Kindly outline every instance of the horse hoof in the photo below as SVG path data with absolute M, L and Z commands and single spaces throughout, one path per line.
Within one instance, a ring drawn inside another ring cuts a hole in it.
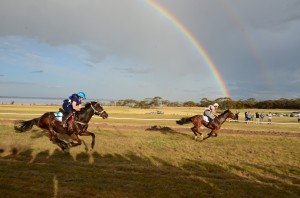
M 202 134 L 201 136 L 201 140 L 205 139 L 204 138 Z
M 67 148 L 62 151 L 65 153 L 69 153 L 69 149 Z

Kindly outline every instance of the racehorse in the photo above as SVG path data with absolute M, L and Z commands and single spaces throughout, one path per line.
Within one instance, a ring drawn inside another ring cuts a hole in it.
M 91 132 L 87 131 L 88 126 L 88 122 L 89 122 L 93 115 L 97 115 L 105 119 L 109 116 L 108 115 L 101 105 L 97 102 L 89 102 L 79 111 L 75 113 L 73 122 L 68 121 L 68 127 L 61 126 L 61 122 L 55 116 L 54 112 L 48 112 L 42 115 L 41 117 L 26 121 L 19 121 L 15 124 L 15 128 L 16 132 L 24 132 L 30 130 L 35 125 L 42 129 L 47 130 L 50 140 L 51 141 L 59 146 L 64 152 L 68 152 L 68 144 L 62 140 L 58 138 L 57 133 L 65 134 L 69 135 L 72 139 L 70 143 L 72 147 L 77 146 L 82 144 L 81 140 L 79 139 L 78 135 L 83 136 L 92 136 L 92 140 L 91 147 L 93 150 L 95 143 L 95 134 Z
M 195 135 L 195 140 L 198 138 L 197 134 L 201 135 L 202 141 L 203 139 L 203 134 L 197 130 L 203 125 L 208 128 L 212 130 L 211 131 L 205 139 L 206 139 L 212 136 L 217 137 L 218 133 L 218 131 L 221 127 L 224 122 L 225 122 L 227 118 L 236 119 L 236 115 L 229 110 L 226 110 L 221 114 L 215 117 L 215 119 L 209 124 L 208 120 L 205 120 L 203 115 L 197 115 L 190 117 L 185 117 L 175 122 L 180 125 L 187 124 L 191 122 L 192 122 L 194 126 L 191 129 Z

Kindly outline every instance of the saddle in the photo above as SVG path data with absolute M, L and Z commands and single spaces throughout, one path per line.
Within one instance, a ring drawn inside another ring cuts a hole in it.
M 67 120 L 67 124 L 70 125 L 72 124 L 75 118 L 75 111 L 74 113 L 73 111 L 72 116 L 69 116 L 71 117 Z
M 209 122 L 209 120 L 208 116 L 203 115 L 203 120 L 207 122 Z
M 60 122 L 62 122 L 62 118 L 65 114 L 65 113 L 64 109 L 60 108 L 59 107 L 59 111 L 55 113 L 54 112 L 55 119 L 59 121 Z
M 60 112 L 54 113 L 55 119 L 59 121 L 60 122 L 62 122 L 63 113 L 59 111 Z
M 205 127 L 212 129 L 210 128 L 212 128 L 212 122 L 216 119 L 210 119 L 208 116 L 204 115 L 203 116 L 203 120 L 209 124 Z
M 56 113 L 54 113 L 54 115 L 57 121 L 58 120 L 60 122 L 62 122 L 63 115 L 64 117 L 66 114 L 65 110 L 61 108 L 58 109 L 60 110 Z M 68 118 L 67 123 L 68 125 L 72 124 L 73 121 L 75 117 L 75 112 L 73 112 L 69 119 Z

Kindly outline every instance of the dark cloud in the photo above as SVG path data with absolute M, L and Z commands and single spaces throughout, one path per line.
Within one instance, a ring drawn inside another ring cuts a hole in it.
M 53 1 L 47 0 L 42 3 L 34 0 L 23 1 L 12 0 L 0 2 L 0 37 L 15 36 L 39 40 L 48 45 L 55 47 L 64 46 L 76 46 L 82 49 L 86 53 L 82 61 L 86 70 L 98 71 L 102 78 L 108 81 L 116 76 L 120 77 L 130 75 L 132 81 L 127 82 L 123 79 L 115 80 L 114 83 L 126 83 L 130 85 L 141 84 L 141 79 L 146 82 L 142 85 L 147 87 L 154 78 L 156 87 L 152 89 L 154 95 L 164 94 L 180 98 L 214 97 L 220 93 L 220 88 L 215 78 L 215 74 L 209 66 L 206 59 L 186 35 L 168 19 L 144 1 L 135 1 L 129 0 L 93 1 L 77 0 Z M 284 94 L 288 97 L 293 97 L 296 92 L 300 92 L 300 87 L 296 86 L 300 73 L 298 69 L 300 60 L 298 54 L 300 50 L 300 5 L 298 0 L 254 0 L 248 1 L 232 0 L 204 1 L 184 0 L 155 0 L 160 4 L 182 23 L 210 57 L 228 87 L 229 91 L 234 98 L 245 98 L 256 97 L 260 98 L 279 97 Z M 114 95 L 113 91 L 118 89 L 118 85 L 111 84 L 107 95 Z M 171 86 L 181 87 L 171 94 Z M 87 86 L 95 83 L 91 77 L 87 82 Z M 45 70 L 36 70 L 31 73 L 43 73 Z M 37 63 L 29 71 L 38 69 Z M 185 86 L 191 90 L 202 90 L 186 92 Z M 135 86 L 126 86 L 136 90 Z M 191 94 L 185 97 L 185 93 Z

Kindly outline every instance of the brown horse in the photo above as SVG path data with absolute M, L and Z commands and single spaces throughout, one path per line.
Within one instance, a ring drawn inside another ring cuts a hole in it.
M 67 143 L 60 139 L 58 137 L 57 133 L 65 134 L 69 135 L 72 139 L 71 146 L 77 146 L 82 144 L 82 142 L 77 135 L 84 136 L 92 136 L 92 140 L 91 147 L 93 150 L 95 143 L 95 134 L 91 132 L 87 131 L 88 123 L 93 115 L 97 115 L 105 119 L 109 116 L 104 110 L 102 106 L 97 102 L 91 102 L 86 104 L 84 108 L 79 111 L 75 113 L 74 121 L 69 124 L 67 128 L 61 127 L 61 121 L 55 118 L 54 112 L 48 112 L 42 115 L 41 117 L 26 121 L 20 121 L 15 124 L 15 128 L 16 132 L 24 132 L 30 130 L 35 125 L 42 129 L 47 130 L 50 140 L 51 141 L 59 146 L 64 152 L 68 152 L 68 147 Z
M 203 115 L 197 115 L 190 117 L 185 117 L 175 122 L 180 125 L 187 124 L 191 122 L 192 122 L 194 126 L 191 129 L 195 135 L 195 140 L 196 140 L 198 136 L 197 137 L 198 134 L 202 136 L 201 137 L 203 140 L 203 136 L 202 133 L 197 130 L 203 125 L 208 128 L 212 130 L 211 131 L 205 139 L 206 139 L 212 136 L 217 137 L 218 134 L 217 133 L 221 126 L 226 120 L 227 118 L 236 119 L 236 115 L 229 110 L 227 110 L 225 111 L 214 119 L 211 123 L 210 125 L 208 121 L 205 121 Z

